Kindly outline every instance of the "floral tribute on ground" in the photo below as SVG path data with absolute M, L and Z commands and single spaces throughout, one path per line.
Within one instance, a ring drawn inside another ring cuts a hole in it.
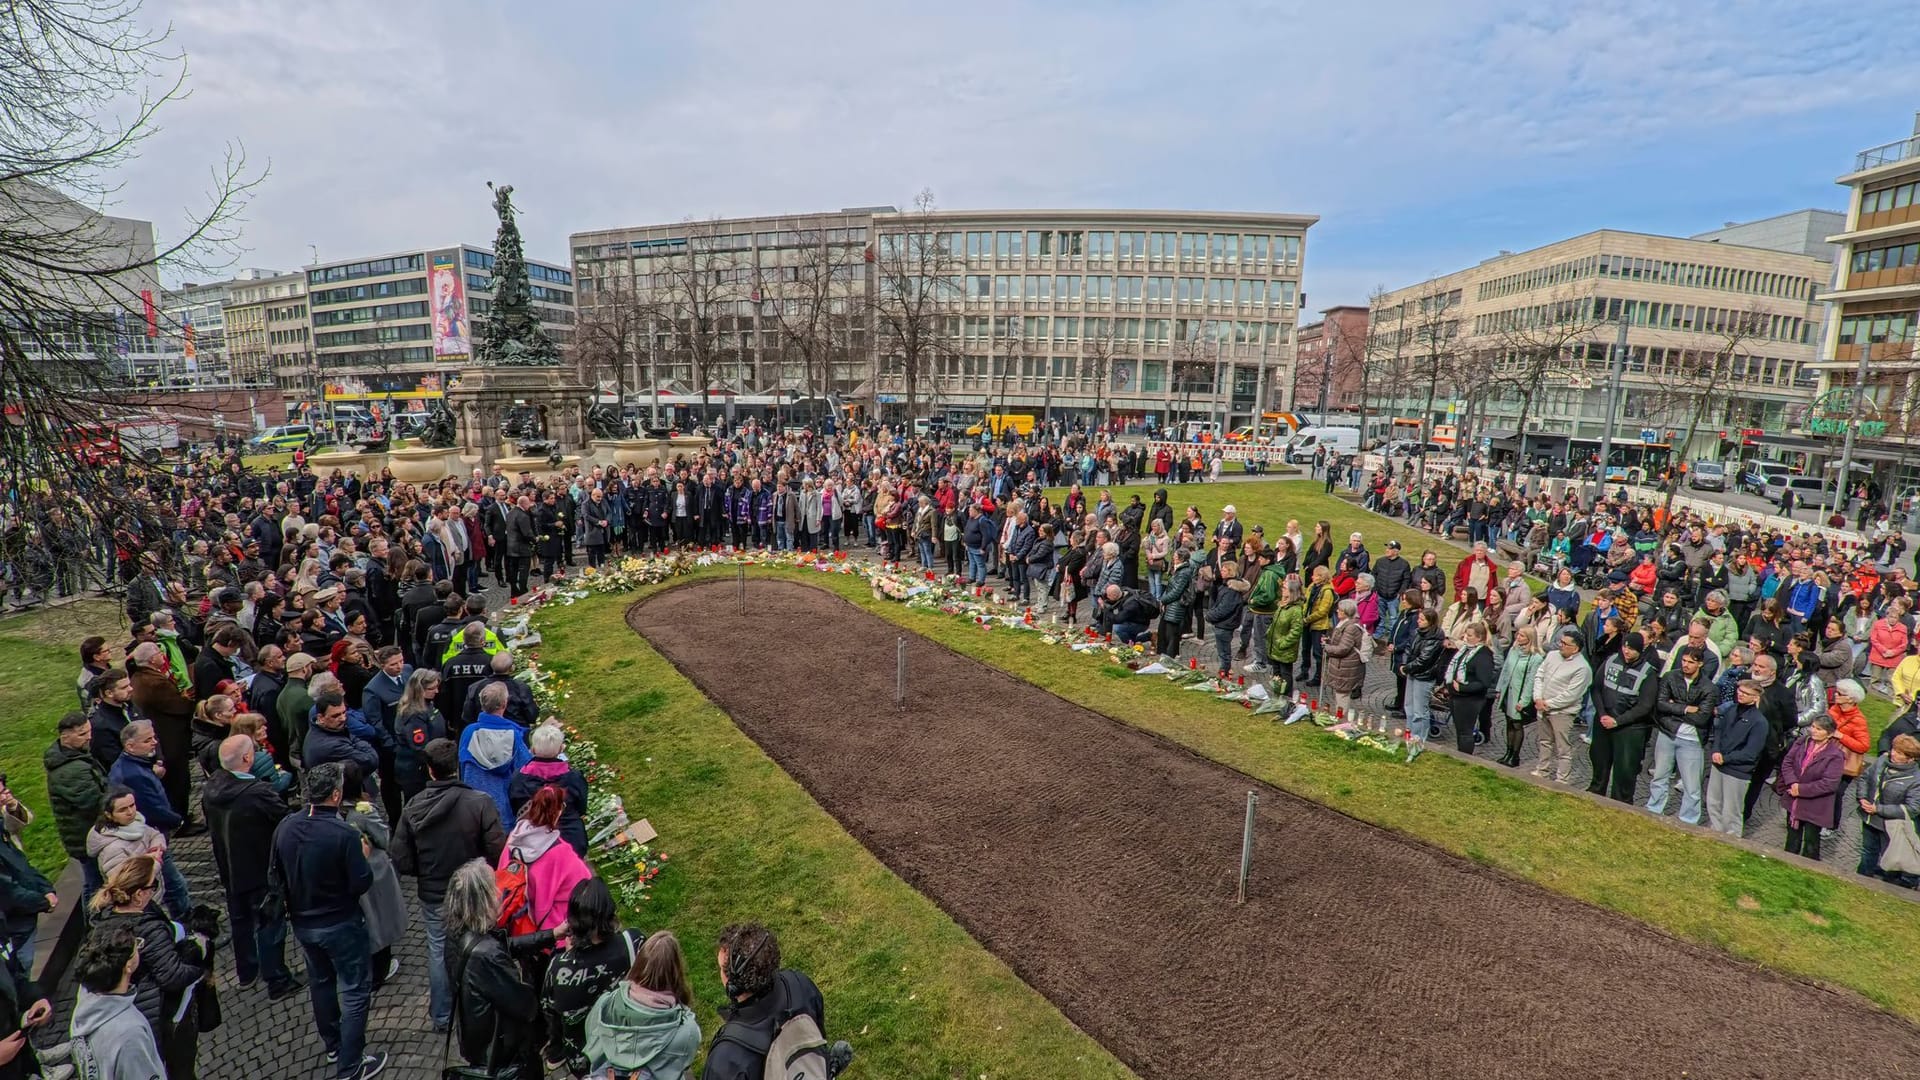
M 1238 676 L 1224 679 L 1200 668 L 1196 658 L 1180 669 L 1149 653 L 1146 645 L 1120 643 L 1090 627 L 1077 630 L 1037 616 L 1031 607 L 1007 601 L 998 590 L 904 563 L 874 563 L 839 552 L 736 551 L 688 549 L 658 557 L 627 557 L 604 567 L 583 569 L 574 579 L 555 582 L 521 598 L 507 613 L 522 630 L 532 610 L 549 605 L 568 605 L 595 594 L 628 592 L 707 569 L 730 566 L 775 568 L 864 577 L 874 598 L 969 621 L 982 631 L 1009 631 L 1028 635 L 1038 645 L 1061 647 L 1144 677 L 1162 677 L 1189 691 L 1209 694 L 1216 700 L 1260 714 L 1280 714 L 1284 726 L 1304 720 L 1350 744 L 1411 763 L 1422 751 L 1405 726 L 1380 714 L 1348 713 L 1303 691 L 1276 699 L 1263 684 Z M 536 655 L 526 660 L 530 674 L 523 674 L 536 689 L 551 676 L 539 672 Z M 642 895 L 653 874 L 644 874 L 637 887 Z

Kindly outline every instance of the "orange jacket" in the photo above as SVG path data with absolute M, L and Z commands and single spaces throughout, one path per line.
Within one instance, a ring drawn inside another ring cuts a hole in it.
M 1836 704 L 1829 707 L 1828 714 L 1834 720 L 1836 737 L 1847 749 L 1860 754 L 1868 753 L 1870 743 L 1868 725 L 1864 715 L 1857 705 L 1845 705 Z

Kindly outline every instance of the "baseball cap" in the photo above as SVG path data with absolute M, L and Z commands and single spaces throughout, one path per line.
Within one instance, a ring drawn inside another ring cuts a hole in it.
M 1222 513 L 1231 514 L 1237 513 L 1236 507 L 1232 504 L 1227 504 L 1222 509 Z
M 1399 550 L 1402 545 L 1398 540 L 1388 540 L 1385 546 L 1390 549 Z
M 313 668 L 317 662 L 315 657 L 305 652 L 296 652 L 286 659 L 286 671 L 290 674 Z

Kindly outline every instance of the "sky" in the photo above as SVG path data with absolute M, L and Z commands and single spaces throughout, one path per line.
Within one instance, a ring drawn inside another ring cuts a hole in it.
M 964 6 L 758 0 L 501 3 L 490 0 L 147 0 L 139 19 L 170 30 L 187 66 L 189 97 L 167 106 L 109 212 L 155 220 L 163 238 L 204 200 L 211 170 L 237 145 L 261 179 L 246 210 L 235 266 L 276 268 L 460 242 L 491 243 L 494 224 L 485 180 L 513 183 L 530 257 L 566 263 L 569 232 L 712 217 L 908 204 L 924 188 L 945 208 L 1047 207 L 1203 209 L 1317 214 L 1304 258 L 1309 310 L 1350 302 L 1493 256 L 1605 227 L 1682 235 L 1804 207 L 1844 208 L 1835 179 L 1862 149 L 1908 136 L 1920 103 L 1920 68 L 1885 32 L 1911 23 L 1911 0 L 1855 0 L 1845 5 L 1743 0 L 1600 0 L 1580 6 L 1506 0 L 1186 3 L 980 0 Z

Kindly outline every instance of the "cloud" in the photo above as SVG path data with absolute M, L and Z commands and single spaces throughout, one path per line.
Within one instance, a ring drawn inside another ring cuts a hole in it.
M 221 146 L 234 139 L 273 171 L 248 212 L 245 265 L 299 266 L 310 258 L 367 254 L 492 236 L 484 179 L 514 182 L 534 256 L 565 261 L 568 232 L 617 225 L 906 201 L 931 186 L 944 206 L 1141 206 L 1300 211 L 1324 216 L 1308 269 L 1342 275 L 1344 292 L 1420 259 L 1388 241 L 1438 206 L 1469 206 L 1480 191 L 1565 189 L 1563 236 L 1603 224 L 1612 196 L 1587 182 L 1597 160 L 1678 157 L 1846 114 L 1895 125 L 1920 93 L 1920 67 L 1876 43 L 1908 5 L 1860 0 L 1839 11 L 1764 0 L 1684 5 L 1642 0 L 1549 9 L 1516 0 L 1368 3 L 983 3 L 931 7 L 856 0 L 830 5 L 741 0 L 692 5 L 348 0 L 299 6 L 258 0 L 150 0 L 142 18 L 171 21 L 191 66 L 193 96 L 173 107 L 126 186 L 124 211 L 157 217 L 194 201 Z M 1846 164 L 1832 144 L 1796 166 L 1828 179 Z

